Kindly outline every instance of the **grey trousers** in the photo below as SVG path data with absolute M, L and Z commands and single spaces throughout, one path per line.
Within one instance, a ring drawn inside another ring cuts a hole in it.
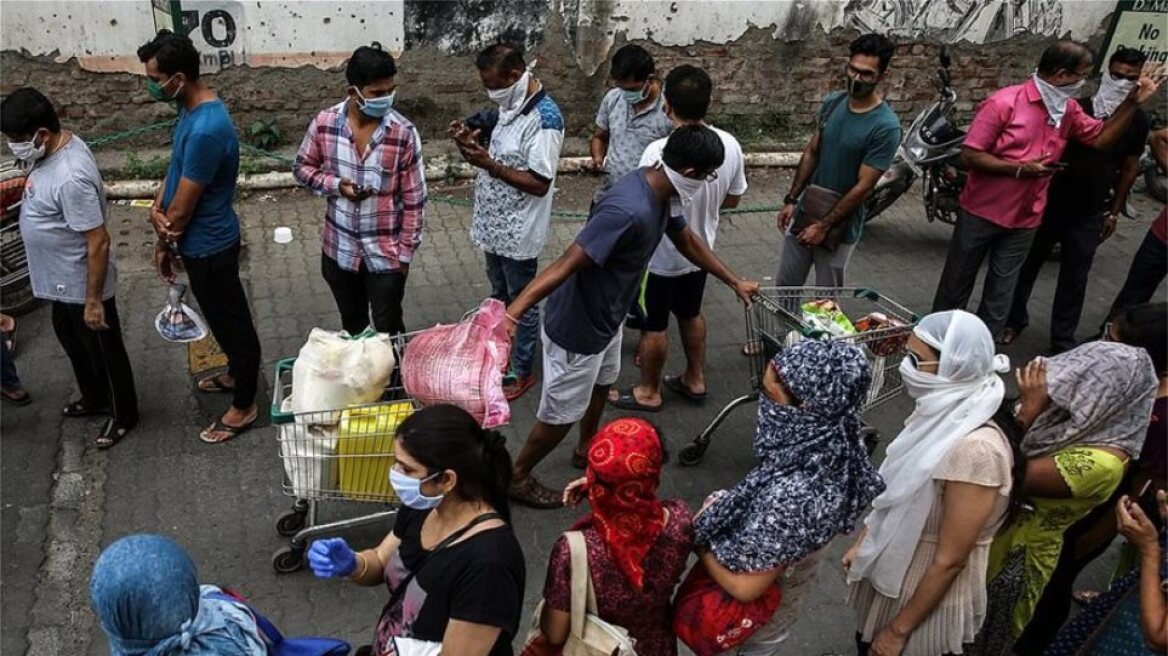
M 774 285 L 783 287 L 804 286 L 813 265 L 815 269 L 815 285 L 822 287 L 844 287 L 845 272 L 852 253 L 857 244 L 840 244 L 835 251 L 820 247 L 809 247 L 799 243 L 798 238 L 789 232 L 784 234 L 779 266 Z
M 933 312 L 965 308 L 972 293 L 981 264 L 988 257 L 988 264 L 981 300 L 977 313 L 995 337 L 1004 328 L 1010 311 L 1018 278 L 1034 238 L 1036 229 L 1010 229 L 961 211 L 951 239 L 946 261 L 933 303 Z

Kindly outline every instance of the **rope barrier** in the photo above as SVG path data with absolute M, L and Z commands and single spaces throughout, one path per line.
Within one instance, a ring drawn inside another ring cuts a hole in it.
M 114 143 L 175 126 L 178 119 L 176 118 L 141 127 L 104 135 L 87 142 L 90 147 L 96 147 Z M 290 166 L 294 163 L 294 159 L 240 141 L 240 146 L 243 151 Z M 721 212 L 722 216 L 775 212 L 782 208 L 778 205 L 762 205 L 750 207 L 728 209 Z M 473 208 L 474 203 L 470 200 L 440 195 L 430 195 L 427 200 L 457 207 Z M 570 219 L 585 219 L 589 216 L 588 212 L 556 210 L 552 210 L 551 217 Z

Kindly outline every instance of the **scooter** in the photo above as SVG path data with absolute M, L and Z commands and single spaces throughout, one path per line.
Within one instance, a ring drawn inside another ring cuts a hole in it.
M 20 207 L 23 199 L 26 173 L 14 162 L 2 162 L 0 166 L 0 311 L 11 316 L 16 316 L 27 312 L 37 305 L 37 299 L 33 296 L 27 256 L 19 228 Z
M 939 54 L 938 85 L 940 99 L 919 114 L 905 133 L 892 166 L 884 173 L 866 202 L 866 221 L 870 221 L 890 206 L 911 187 L 918 177 L 922 179 L 926 216 L 929 222 L 939 221 L 953 225 L 957 221 L 958 197 L 967 177 L 961 159 L 961 151 L 966 132 L 954 126 L 953 117 L 957 95 L 951 84 L 950 66 L 952 62 L 944 46 Z

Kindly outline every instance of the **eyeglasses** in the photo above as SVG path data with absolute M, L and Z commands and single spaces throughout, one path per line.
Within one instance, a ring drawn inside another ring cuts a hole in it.
M 859 69 L 848 63 L 845 67 L 845 71 L 848 76 L 863 82 L 873 82 L 877 80 L 880 74 L 879 72 Z
M 905 357 L 909 362 L 912 367 L 919 370 L 922 366 L 939 365 L 940 361 L 922 361 L 916 353 L 912 351 L 907 351 Z
M 1117 82 L 1121 81 L 1138 82 L 1140 78 L 1140 74 L 1136 74 L 1125 76 L 1121 75 L 1117 75 L 1109 72 L 1110 77 Z

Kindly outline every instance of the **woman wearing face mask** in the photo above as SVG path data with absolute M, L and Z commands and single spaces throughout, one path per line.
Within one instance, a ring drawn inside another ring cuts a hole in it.
M 525 579 L 523 554 L 511 528 L 507 493 L 511 476 L 511 461 L 502 434 L 480 428 L 469 414 L 455 406 L 442 405 L 423 408 L 401 423 L 395 443 L 395 462 L 389 478 L 402 504 L 392 532 L 377 547 L 355 553 L 342 538 L 315 541 L 308 552 L 309 563 L 318 578 L 345 577 L 361 586 L 387 585 L 390 597 L 382 612 L 370 654 L 378 656 L 394 652 L 393 638 L 406 638 L 441 643 L 443 652 L 473 656 L 508 656 L 519 624 Z
M 995 356 L 992 337 L 982 320 L 962 310 L 932 314 L 921 320 L 910 336 L 900 370 L 905 388 L 916 404 L 903 429 L 889 447 L 880 471 L 889 488 L 875 500 L 864 530 L 842 560 L 851 586 L 851 603 L 857 612 L 857 640 L 861 654 L 920 656 L 964 653 L 965 645 L 972 643 L 986 611 L 985 574 L 991 541 L 1006 516 L 1012 485 L 1013 453 L 1005 431 L 1011 429 L 1009 416 L 1000 424 L 992 420 L 1002 404 L 1005 386 L 997 373 L 1009 371 L 1006 356 Z
M 1157 388 L 1157 379 L 1151 359 L 1143 349 L 1111 342 L 1090 342 L 1055 357 L 1034 360 L 1017 373 L 1021 402 L 1015 418 L 1025 434 L 1020 446 L 1025 458 L 1025 491 L 1033 506 L 1014 516 L 994 542 L 990 553 L 987 619 L 977 640 L 977 654 L 998 655 L 1005 651 L 1027 625 L 1061 555 L 1064 535 L 1068 528 L 1113 495 L 1131 461 L 1142 448 Z
M 866 506 L 885 489 L 862 444 L 858 414 L 871 382 L 870 366 L 859 348 L 833 341 L 808 340 L 781 351 L 768 366 L 760 396 L 754 451 L 760 462 L 731 490 L 715 493 L 694 522 L 700 560 L 714 580 L 735 599 L 746 604 L 759 598 L 777 581 L 782 587 L 782 603 L 772 619 L 734 651 L 740 656 L 757 656 L 776 653 L 796 618 L 802 601 L 813 584 L 827 546 L 836 536 L 850 532 Z

